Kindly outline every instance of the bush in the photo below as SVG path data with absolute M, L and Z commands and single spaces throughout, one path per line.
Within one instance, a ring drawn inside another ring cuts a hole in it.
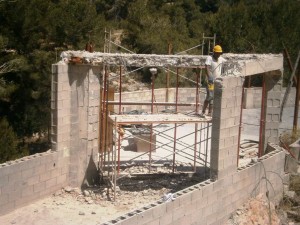
M 300 138 L 300 129 L 298 129 L 298 130 L 294 132 L 295 131 L 287 131 L 283 132 L 280 136 L 280 140 L 282 144 L 283 142 L 285 146 L 289 147 L 289 145 L 290 145 L 296 141 Z M 284 147 L 283 145 L 282 147 Z

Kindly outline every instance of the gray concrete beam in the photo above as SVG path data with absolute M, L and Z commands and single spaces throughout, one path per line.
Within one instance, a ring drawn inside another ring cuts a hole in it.
M 131 54 L 109 53 L 96 52 L 92 53 L 84 51 L 66 51 L 61 54 L 61 59 L 60 63 L 72 63 L 72 58 L 77 58 L 81 64 L 96 65 L 101 65 L 105 64 L 112 65 L 118 65 L 140 67 L 191 67 L 202 67 L 205 65 L 206 55 L 166 55 L 144 54 Z M 237 54 L 228 53 L 222 55 L 227 61 L 224 66 L 224 76 L 247 76 L 264 72 L 282 69 L 283 65 L 283 56 L 280 54 Z

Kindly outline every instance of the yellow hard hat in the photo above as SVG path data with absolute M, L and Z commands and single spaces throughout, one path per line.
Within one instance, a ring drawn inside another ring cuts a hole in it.
M 222 47 L 220 45 L 216 45 L 213 49 L 213 51 L 218 53 L 222 53 Z

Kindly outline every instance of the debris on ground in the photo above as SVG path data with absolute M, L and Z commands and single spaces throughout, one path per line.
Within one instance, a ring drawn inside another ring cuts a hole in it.
M 261 225 L 265 224 L 280 225 L 282 224 L 278 216 L 277 216 L 274 204 L 270 202 L 270 205 L 269 202 L 265 199 L 264 199 L 262 194 L 254 198 L 249 199 L 244 205 L 243 207 L 237 210 L 236 211 L 231 217 L 226 224 L 227 225 L 256 225 L 261 224 Z
M 284 185 L 284 195 L 282 199 L 278 205 L 268 201 L 266 197 L 261 194 L 254 198 L 249 199 L 243 206 L 235 211 L 231 216 L 225 225 L 246 225 L 257 224 L 264 225 L 262 224 L 283 225 L 300 225 L 300 173 L 296 174 L 291 174 L 290 179 L 289 185 Z

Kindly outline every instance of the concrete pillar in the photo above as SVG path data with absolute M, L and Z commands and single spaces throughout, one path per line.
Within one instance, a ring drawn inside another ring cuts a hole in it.
M 237 168 L 237 161 L 238 139 L 240 115 L 242 94 L 242 78 L 238 77 L 226 77 L 221 80 L 217 80 L 215 83 L 214 97 L 213 116 L 212 130 L 211 149 L 211 179 L 221 179 L 235 172 Z
M 87 184 L 92 184 L 96 182 L 97 172 L 97 163 L 99 122 L 100 82 L 99 80 L 101 68 L 88 65 L 71 65 L 57 64 L 52 66 L 52 98 L 51 102 L 52 124 L 52 150 L 62 151 L 64 155 L 69 157 L 69 184 L 73 186 L 81 186 Z
M 51 102 L 51 134 L 52 150 L 57 151 L 63 151 L 67 155 L 69 154 L 70 146 L 70 123 L 71 123 L 70 119 L 71 105 L 71 91 L 69 83 L 68 70 L 68 66 L 63 64 L 56 64 L 52 66 L 52 79 Z
M 263 147 L 264 145 L 264 152 L 265 150 L 268 142 L 275 143 L 273 144 L 278 144 L 280 118 L 281 93 L 282 89 L 282 71 L 278 70 L 277 71 L 273 71 L 266 73 L 265 73 L 266 95 L 264 96 L 265 106 L 265 125 L 263 130 L 264 140 Z

